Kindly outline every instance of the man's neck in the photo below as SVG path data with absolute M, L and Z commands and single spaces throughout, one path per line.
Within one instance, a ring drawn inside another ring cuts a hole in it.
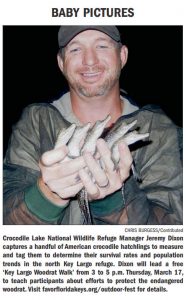
M 111 119 L 109 125 L 113 123 L 121 116 L 123 109 L 123 101 L 121 101 L 120 96 L 119 89 L 116 91 L 114 91 L 105 96 L 93 97 L 92 98 L 86 97 L 81 97 L 73 92 L 74 91 L 70 91 L 70 93 L 72 108 L 73 112 L 79 120 L 80 122 L 84 124 L 88 122 L 94 123 L 98 120 L 100 120 L 104 119 L 107 115 L 111 115 Z

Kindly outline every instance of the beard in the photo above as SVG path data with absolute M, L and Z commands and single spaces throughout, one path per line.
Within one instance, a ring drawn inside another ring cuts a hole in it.
M 106 74 L 106 78 L 104 79 L 102 83 L 92 84 L 94 85 L 88 84 L 83 84 L 83 82 L 82 81 L 73 79 L 68 73 L 69 72 L 64 72 L 64 74 L 68 82 L 71 89 L 75 91 L 79 94 L 85 97 L 97 97 L 106 95 L 114 86 L 118 81 L 120 76 L 121 70 L 121 64 L 118 64 L 115 69 L 111 71 L 107 69 L 106 71 L 104 70 Z M 91 68 L 87 68 L 82 70 L 78 73 L 91 72 L 96 72 L 103 71 L 103 68 L 96 68 L 89 69 Z

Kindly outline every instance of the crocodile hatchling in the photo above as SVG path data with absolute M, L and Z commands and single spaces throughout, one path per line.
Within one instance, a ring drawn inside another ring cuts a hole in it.
M 62 145 L 67 145 L 69 150 L 68 155 L 64 160 L 70 160 L 75 158 L 81 155 L 86 151 L 90 152 L 93 156 L 96 152 L 96 141 L 102 134 L 112 116 L 108 115 L 104 120 L 98 120 L 91 129 L 91 123 L 88 123 L 82 126 L 76 126 L 74 123 L 67 128 L 62 130 L 59 134 L 57 140 L 55 144 L 55 149 L 60 147 Z M 138 122 L 136 120 L 129 124 L 128 124 L 123 121 L 117 122 L 113 127 L 108 133 L 104 139 L 108 145 L 108 146 L 111 151 L 111 157 L 113 161 L 115 166 L 117 166 L 119 161 L 119 157 L 118 144 L 123 140 L 128 146 L 140 140 L 142 140 L 148 137 L 149 133 L 140 134 L 136 130 L 130 131 L 133 126 Z M 78 202 L 86 224 L 91 224 L 91 218 L 89 210 L 88 197 L 84 188 L 78 193 Z M 133 164 L 131 168 L 135 177 L 138 178 Z M 100 166 L 104 169 L 104 165 L 102 161 L 100 161 Z

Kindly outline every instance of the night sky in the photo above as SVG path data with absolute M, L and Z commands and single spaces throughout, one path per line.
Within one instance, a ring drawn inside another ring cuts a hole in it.
M 58 50 L 57 35 L 59 26 L 4 26 L 3 31 L 3 109 L 4 151 L 6 151 L 8 140 L 11 133 L 12 127 L 20 118 L 23 108 L 31 103 L 42 102 L 50 102 L 59 97 L 63 92 L 68 90 L 68 86 L 57 65 L 56 55 Z M 183 63 L 182 26 L 119 26 L 122 38 L 122 42 L 128 46 L 129 50 L 129 57 L 128 62 L 123 71 L 120 80 L 120 86 L 127 91 L 128 95 L 141 106 L 149 103 L 160 105 L 166 113 L 177 125 L 182 126 L 182 94 L 183 86 L 182 67 Z

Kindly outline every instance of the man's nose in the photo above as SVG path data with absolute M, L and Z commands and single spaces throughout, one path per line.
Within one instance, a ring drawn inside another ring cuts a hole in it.
M 86 65 L 90 66 L 94 65 L 98 63 L 98 58 L 95 50 L 88 48 L 90 49 L 86 49 L 83 54 L 83 64 Z

